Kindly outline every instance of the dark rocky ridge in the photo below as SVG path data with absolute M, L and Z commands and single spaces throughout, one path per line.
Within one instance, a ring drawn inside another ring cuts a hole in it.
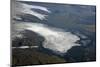
M 44 37 L 43 37 L 32 31 L 26 30 L 24 32 L 23 30 L 20 34 L 24 35 L 23 36 L 22 38 L 16 37 L 12 42 L 12 47 L 16 47 L 25 46 L 36 46 L 41 45 L 44 40 Z

